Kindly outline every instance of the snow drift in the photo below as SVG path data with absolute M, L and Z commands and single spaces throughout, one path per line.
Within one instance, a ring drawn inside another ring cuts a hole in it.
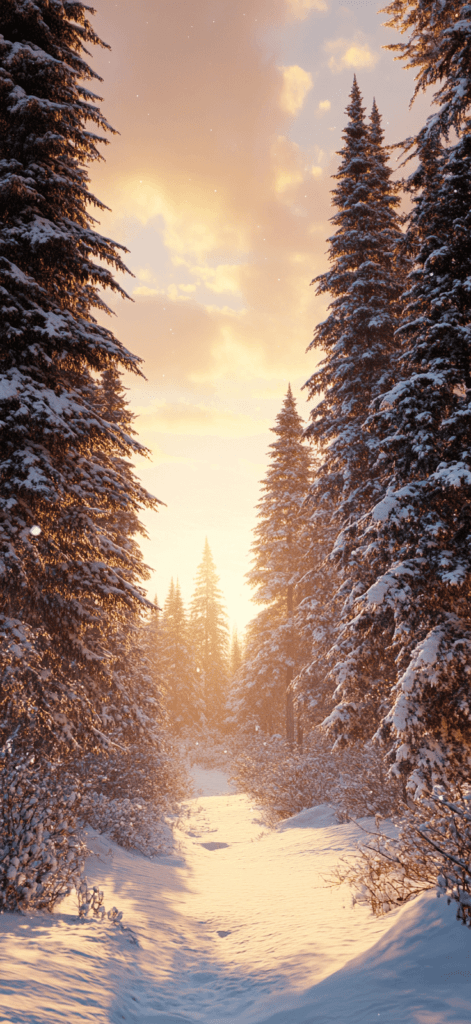
M 470 931 L 457 924 L 453 907 L 429 893 L 385 918 L 375 919 L 365 907 L 352 907 L 351 894 L 345 887 L 329 888 L 325 881 L 339 857 L 354 848 L 361 831 L 353 824 L 336 824 L 328 806 L 307 810 L 267 832 L 247 796 L 233 792 L 221 772 L 194 771 L 196 789 L 204 793 L 187 802 L 177 830 L 174 853 L 152 860 L 123 850 L 102 836 L 90 834 L 94 855 L 87 862 L 87 876 L 105 892 L 105 905 L 123 910 L 124 929 L 111 921 L 78 920 L 72 896 L 55 915 L 0 915 L 1 1024 L 119 1024 L 123 1021 L 155 1024 L 343 1024 L 469 1024 L 471 1017 Z

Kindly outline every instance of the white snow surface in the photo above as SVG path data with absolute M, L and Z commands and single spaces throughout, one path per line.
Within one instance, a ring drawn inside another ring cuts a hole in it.
M 222 772 L 194 769 L 195 789 L 203 792 L 187 802 L 176 832 L 177 845 L 174 854 L 153 860 L 125 851 L 95 832 L 88 837 L 95 854 L 87 861 L 88 880 L 104 889 L 106 909 L 114 905 L 124 912 L 124 930 L 108 922 L 78 921 L 72 897 L 52 915 L 0 915 L 0 1024 L 180 1024 L 420 1024 L 468 1024 L 471 1020 L 471 932 L 456 922 L 454 909 L 431 893 L 378 920 L 365 907 L 352 907 L 349 889 L 328 887 L 325 881 L 339 857 L 353 849 L 361 832 L 355 824 L 338 824 L 329 806 L 305 810 L 273 831 L 266 830 L 248 796 L 235 792 Z

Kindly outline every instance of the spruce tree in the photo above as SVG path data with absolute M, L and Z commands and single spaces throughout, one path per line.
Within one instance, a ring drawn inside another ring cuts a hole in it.
M 377 438 L 367 425 L 372 400 L 383 391 L 391 379 L 392 364 L 399 345 L 394 337 L 400 307 L 401 283 L 401 263 L 396 253 L 401 238 L 398 189 L 391 179 L 378 109 L 374 102 L 369 125 L 366 120 L 360 91 L 355 76 L 347 111 L 348 121 L 343 133 L 344 145 L 340 153 L 341 163 L 334 177 L 339 185 L 331 192 L 337 211 L 331 219 L 337 230 L 329 240 L 330 269 L 313 281 L 318 295 L 331 294 L 328 318 L 317 326 L 309 349 L 320 348 L 326 356 L 306 384 L 309 399 L 321 397 L 311 411 L 311 421 L 306 433 L 324 456 L 318 467 L 312 494 L 316 505 L 327 495 L 335 514 L 339 532 L 355 521 L 382 490 L 373 468 L 377 455 Z
M 299 698 L 317 714 L 326 704 L 326 694 L 318 690 L 324 677 L 332 695 L 337 681 L 335 665 L 350 663 L 352 641 L 343 631 L 354 601 L 374 581 L 367 543 L 362 541 L 362 518 L 385 491 L 384 475 L 378 466 L 379 438 L 372 416 L 372 403 L 394 378 L 401 345 L 395 335 L 401 308 L 401 291 L 406 263 L 403 250 L 398 188 L 392 181 L 379 113 L 375 102 L 368 123 L 358 84 L 354 77 L 338 171 L 334 176 L 339 185 L 332 192 L 336 210 L 332 220 L 337 232 L 329 239 L 331 269 L 316 279 L 317 293 L 332 295 L 328 318 L 316 327 L 311 347 L 321 347 L 326 356 L 307 384 L 310 399 L 322 395 L 312 411 L 307 435 L 316 443 L 317 455 L 313 486 L 311 490 L 312 525 L 315 538 L 308 587 L 312 599 L 308 612 L 313 628 L 312 661 L 297 684 Z M 360 721 L 378 724 L 383 681 L 395 671 L 387 640 L 394 628 L 389 610 L 380 621 L 383 643 L 373 662 L 359 656 L 357 674 L 370 698 L 361 702 L 358 695 L 357 732 L 350 738 L 361 738 Z M 319 607 L 319 594 L 325 594 L 327 581 L 331 592 Z M 337 716 L 334 732 L 342 731 L 343 723 Z
M 163 682 L 165 706 L 170 728 L 178 735 L 185 729 L 201 723 L 202 711 L 202 702 L 196 670 L 196 653 L 191 642 L 189 628 L 178 581 L 175 584 L 172 578 L 160 625 L 159 648 L 159 670 Z
M 371 622 L 380 619 L 386 607 L 394 617 L 394 652 L 399 672 L 382 698 L 382 735 L 392 737 L 397 769 L 409 777 L 409 789 L 417 793 L 437 782 L 468 778 L 471 751 L 469 661 L 471 651 L 470 586 L 471 573 L 470 328 L 469 280 L 471 273 L 470 218 L 471 143 L 469 45 L 471 37 L 471 12 L 469 5 L 456 2 L 417 2 L 391 4 L 388 9 L 396 26 L 412 32 L 407 43 L 399 45 L 404 58 L 418 70 L 418 89 L 437 82 L 441 85 L 434 98 L 438 109 L 405 150 L 418 157 L 418 166 L 406 183 L 414 202 L 406 238 L 414 265 L 409 278 L 408 302 L 400 329 L 403 346 L 398 381 L 379 402 L 376 428 L 381 435 L 383 473 L 388 482 L 388 493 L 371 511 L 369 531 L 371 557 L 383 565 L 383 570 L 357 607 L 353 635 L 371 633 Z M 358 675 L 356 663 L 344 675 L 337 721 L 350 730 L 358 705 Z M 370 659 L 376 657 L 381 639 L 377 631 L 370 646 Z M 457 141 L 447 142 L 452 127 Z
M 287 631 L 290 627 L 287 621 L 285 603 L 274 603 L 263 609 L 247 626 L 244 656 L 242 663 L 232 679 L 230 700 L 231 720 L 236 724 L 238 731 L 248 731 L 252 733 L 257 725 L 265 735 L 282 734 L 286 732 L 286 667 Z
M 0 451 L 1 695 L 1 742 L 54 749 L 63 742 L 88 747 L 104 740 L 109 707 L 117 718 L 122 700 L 114 688 L 111 655 L 107 640 L 110 621 L 122 620 L 146 601 L 141 583 L 147 574 L 137 547 L 128 539 L 138 528 L 138 510 L 157 502 L 141 488 L 125 461 L 142 448 L 126 429 L 106 417 L 99 374 L 116 366 L 139 373 L 139 360 L 127 351 L 107 328 L 98 324 L 93 311 L 109 312 L 102 296 L 103 287 L 125 295 L 112 273 L 125 271 L 120 246 L 98 233 L 89 208 L 104 209 L 104 205 L 89 192 L 87 164 L 101 158 L 98 147 L 110 129 L 88 84 L 97 77 L 85 60 L 90 44 L 102 45 L 87 17 L 89 8 L 77 0 L 3 0 L 0 48 L 0 353 Z M 129 528 L 124 538 L 117 535 L 116 522 L 124 514 Z
M 229 645 L 227 621 L 215 565 L 207 539 L 203 551 L 203 557 L 196 574 L 195 589 L 190 607 L 190 634 L 196 657 L 196 666 L 199 676 L 205 716 L 208 726 L 217 730 L 224 728 L 225 723 L 229 665 Z
M 289 385 L 280 413 L 277 417 L 275 427 L 271 428 L 277 439 L 270 446 L 269 456 L 272 462 L 262 483 L 263 495 L 257 506 L 259 521 L 255 529 L 252 550 L 253 567 L 247 575 L 250 584 L 256 589 L 255 600 L 259 603 L 276 607 L 276 629 L 282 632 L 273 644 L 279 659 L 279 643 L 283 652 L 285 701 L 286 705 L 286 735 L 289 743 L 294 743 L 294 720 L 292 682 L 299 661 L 298 640 L 295 627 L 295 615 L 302 593 L 300 582 L 305 572 L 305 543 L 306 517 L 301 510 L 310 484 L 310 456 L 308 448 L 303 439 L 303 426 Z

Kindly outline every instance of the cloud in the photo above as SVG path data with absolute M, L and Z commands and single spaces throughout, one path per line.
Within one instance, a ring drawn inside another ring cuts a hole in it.
M 338 73 L 347 68 L 372 70 L 380 58 L 380 54 L 371 50 L 369 45 L 362 33 L 358 32 L 353 39 L 349 40 L 344 38 L 328 41 L 323 45 L 326 53 L 331 55 L 327 65 L 333 73 Z
M 204 284 L 206 288 L 218 294 L 225 293 L 230 293 L 234 295 L 240 295 L 240 264 L 231 265 L 227 264 L 219 264 L 215 267 L 207 266 L 188 266 L 189 272 L 198 279 L 198 284 Z
M 284 193 L 288 188 L 300 184 L 304 178 L 304 160 L 299 146 L 283 135 L 279 135 L 272 143 L 271 150 L 274 190 L 278 193 Z
M 168 434 L 231 437 L 247 437 L 267 432 L 270 425 L 268 420 L 229 410 L 215 408 L 199 403 L 179 402 L 163 403 L 151 408 L 134 405 L 134 409 L 139 417 L 139 429 L 145 432 L 146 437 L 161 433 Z
M 313 83 L 311 74 L 296 64 L 289 66 L 284 66 L 280 68 L 283 75 L 283 83 L 280 98 L 281 109 L 287 113 L 294 116 L 298 114 L 302 107 L 305 97 L 312 87 Z
M 331 103 L 330 100 L 323 100 L 325 101 L 320 101 L 318 105 L 318 110 L 320 113 L 324 113 L 330 111 L 331 107 Z
M 328 6 L 325 0 L 287 0 L 288 9 L 291 14 L 295 17 L 302 20 L 313 10 L 324 12 L 328 10 Z
M 158 385 L 171 382 L 205 398 L 228 381 L 246 381 L 249 388 L 259 376 L 271 381 L 310 374 L 315 358 L 304 355 L 317 317 L 324 316 L 325 304 L 308 284 L 325 267 L 324 240 L 329 235 L 330 197 L 322 176 L 323 161 L 314 143 L 307 149 L 287 138 L 293 120 L 311 89 L 314 76 L 297 64 L 280 68 L 283 59 L 265 52 L 258 35 L 286 22 L 286 0 L 251 0 L 250 17 L 242 17 L 246 6 L 235 0 L 218 19 L 214 0 L 183 0 L 161 6 L 135 0 L 147 31 L 126 32 L 130 5 L 124 0 L 117 2 L 110 19 L 108 0 L 95 0 L 97 31 L 112 44 L 112 66 L 108 50 L 94 66 L 104 78 L 104 113 L 122 134 L 113 138 L 104 163 L 93 165 L 93 192 L 116 212 L 100 214 L 102 233 L 126 243 L 131 251 L 128 263 L 136 275 L 133 291 L 134 303 L 111 302 L 118 315 L 112 328 L 127 347 L 144 358 L 144 373 Z M 290 5 L 299 17 L 321 6 L 307 3 Z

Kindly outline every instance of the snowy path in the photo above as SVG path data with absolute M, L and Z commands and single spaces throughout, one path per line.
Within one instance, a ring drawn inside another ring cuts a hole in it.
M 349 892 L 325 887 L 323 880 L 341 853 L 351 848 L 358 833 L 354 825 L 335 825 L 328 809 L 307 810 L 274 832 L 266 832 L 247 796 L 232 792 L 221 772 L 196 771 L 196 789 L 204 792 L 189 802 L 178 834 L 178 854 L 153 861 L 123 851 L 100 836 L 95 839 L 96 856 L 87 863 L 88 878 L 104 889 L 106 906 L 117 905 L 138 940 L 106 923 L 80 922 L 64 909 L 51 917 L 22 918 L 0 915 L 0 1024 L 176 1024 L 263 1024 L 471 1024 L 471 933 L 454 922 L 454 910 L 430 895 L 379 921 L 362 908 L 351 909 Z

